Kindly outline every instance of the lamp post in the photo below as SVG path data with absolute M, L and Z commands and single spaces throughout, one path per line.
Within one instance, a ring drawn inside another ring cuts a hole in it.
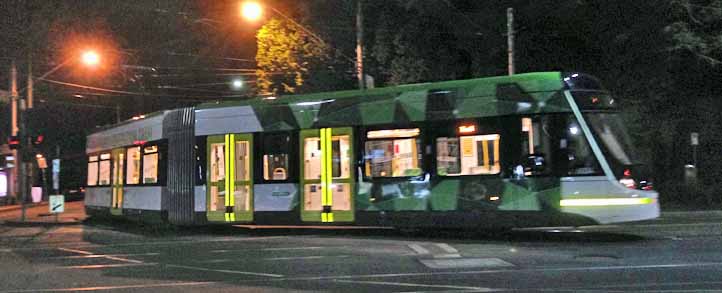
M 359 89 L 365 89 L 363 58 L 363 0 L 357 0 L 356 19 L 356 67 Z M 256 21 L 261 18 L 262 14 L 263 8 L 258 2 L 252 1 L 247 1 L 242 3 L 241 4 L 241 15 L 246 19 L 250 21 Z M 302 30 L 306 34 L 324 46 L 328 45 L 322 38 L 301 24 L 286 15 L 280 11 L 271 6 L 266 6 L 276 13 Z
M 18 98 L 17 83 L 17 73 L 15 63 L 12 63 L 11 74 L 11 89 L 13 100 L 13 133 L 18 135 L 20 139 L 20 144 L 16 154 L 18 186 L 16 190 L 20 193 L 21 213 L 21 221 L 25 221 L 26 213 L 26 207 L 25 203 L 28 198 L 32 176 L 31 150 L 26 121 L 27 121 L 25 110 L 33 108 L 34 80 L 41 80 L 73 61 L 73 58 L 67 59 L 54 67 L 37 78 L 33 78 L 32 71 L 32 58 L 29 55 L 27 89 L 27 99 Z M 81 54 L 81 63 L 92 67 L 98 65 L 100 61 L 100 57 L 95 51 L 87 50 Z

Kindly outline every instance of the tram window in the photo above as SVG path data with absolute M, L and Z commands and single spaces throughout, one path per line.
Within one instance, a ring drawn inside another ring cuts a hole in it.
M 277 154 L 273 155 L 264 155 L 264 180 L 286 180 L 288 177 L 287 171 L 288 161 L 288 154 Z
M 158 146 L 148 146 L 143 149 L 143 184 L 154 184 L 158 182 L 158 160 L 159 162 Z
M 437 146 L 437 173 L 442 176 L 473 175 L 498 174 L 500 172 L 499 153 L 499 148 L 500 134 L 488 134 L 486 135 L 476 135 L 456 137 L 447 137 L 437 138 L 436 142 Z
M 110 157 L 111 157 L 109 153 L 105 153 L 107 154 L 101 154 L 100 158 L 99 167 L 99 174 L 98 185 L 103 186 L 105 186 L 110 185 L 111 167 Z
M 349 153 L 350 145 L 349 136 L 332 136 L 332 146 L 331 144 L 332 153 L 331 155 L 332 165 L 331 169 L 333 178 L 348 178 L 350 173 L 350 160 Z M 321 178 L 321 154 L 320 139 L 316 137 L 304 138 L 304 176 L 306 180 L 319 179 Z
M 417 176 L 422 173 L 421 167 L 422 155 L 418 150 L 422 148 L 418 128 L 414 129 L 404 129 L 369 131 L 366 138 L 381 138 L 379 139 L 370 140 L 365 143 L 365 175 L 371 177 L 394 177 Z
M 290 177 L 289 170 L 289 155 L 291 144 L 291 137 L 286 134 L 272 134 L 270 135 L 265 135 L 263 139 L 263 148 L 264 152 L 263 159 L 263 176 L 264 180 L 273 181 L 282 181 L 286 180 Z
M 308 180 L 319 179 L 321 178 L 321 155 L 320 138 L 316 137 L 304 138 L 304 179 Z
M 211 182 L 217 182 L 225 179 L 225 148 L 224 143 L 212 143 L 211 146 L 211 151 L 209 160 L 211 161 L 210 172 L 210 178 Z
M 94 186 L 98 185 L 98 156 L 90 156 L 88 162 L 88 171 L 87 182 L 87 186 Z
M 553 174 L 557 176 L 596 175 L 601 174 L 601 170 L 594 154 L 585 135 L 573 114 L 561 114 L 557 115 L 541 115 L 521 118 L 521 140 L 520 151 L 521 157 L 519 162 L 523 165 L 523 176 L 543 176 Z
M 206 184 L 206 173 L 207 153 L 206 155 L 207 146 L 206 137 L 196 137 L 196 143 L 194 147 L 195 159 L 195 167 L 194 176 L 196 185 L 202 185 Z
M 236 157 L 236 172 L 235 174 L 236 176 L 235 181 L 245 181 L 250 180 L 250 162 L 249 141 L 237 141 L 235 149 Z
M 332 174 L 333 178 L 348 178 L 350 174 L 350 143 L 349 136 L 333 136 L 332 139 Z
M 141 147 L 132 147 L 127 149 L 127 161 L 126 165 L 127 167 L 127 171 L 126 184 L 140 184 L 140 170 L 141 166 L 140 161 L 140 157 Z

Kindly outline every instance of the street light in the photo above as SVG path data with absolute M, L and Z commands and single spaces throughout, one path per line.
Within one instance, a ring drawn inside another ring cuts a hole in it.
M 239 90 L 243 88 L 243 82 L 240 78 L 236 78 L 231 81 L 231 85 L 232 89 L 237 90 Z
M 98 53 L 93 50 L 88 50 L 83 53 L 81 57 L 82 63 L 86 64 L 85 65 L 93 67 L 97 66 L 100 62 L 100 57 Z
M 79 61 L 72 57 L 65 60 L 37 78 L 33 78 L 32 71 L 32 59 L 29 58 L 27 88 L 27 99 L 18 98 L 17 83 L 17 75 L 14 61 L 11 70 L 11 89 L 13 101 L 12 106 L 12 122 L 13 134 L 19 134 L 21 143 L 18 150 L 13 153 L 18 163 L 16 168 L 18 181 L 18 187 L 16 190 L 21 194 L 21 221 L 25 221 L 26 208 L 25 201 L 28 197 L 29 191 L 28 187 L 29 179 L 27 177 L 32 168 L 32 164 L 27 163 L 30 159 L 26 157 L 29 153 L 29 143 L 26 126 L 26 116 L 23 112 L 27 109 L 33 108 L 34 81 L 43 79 L 73 61 Z M 81 53 L 80 58 L 81 63 L 87 66 L 97 66 L 100 62 L 100 55 L 94 51 L 90 50 L 86 50 Z
M 256 2 L 244 2 L 241 6 L 241 13 L 244 18 L 251 21 L 256 21 L 261 18 L 262 14 L 262 8 L 260 4 Z

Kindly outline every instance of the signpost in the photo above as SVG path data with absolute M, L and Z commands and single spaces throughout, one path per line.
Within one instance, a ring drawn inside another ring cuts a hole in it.
M 64 212 L 64 195 L 50 195 L 49 198 L 49 211 L 51 214 L 55 214 L 55 221 L 58 222 L 58 218 L 59 214 L 60 213 Z

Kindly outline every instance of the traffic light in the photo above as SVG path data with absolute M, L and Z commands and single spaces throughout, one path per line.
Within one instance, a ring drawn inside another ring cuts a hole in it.
M 19 148 L 20 146 L 20 140 L 19 136 L 10 136 L 8 139 L 8 145 L 10 149 L 15 150 Z
M 35 135 L 32 140 L 34 145 L 38 145 L 42 144 L 44 140 L 44 136 L 42 135 Z

